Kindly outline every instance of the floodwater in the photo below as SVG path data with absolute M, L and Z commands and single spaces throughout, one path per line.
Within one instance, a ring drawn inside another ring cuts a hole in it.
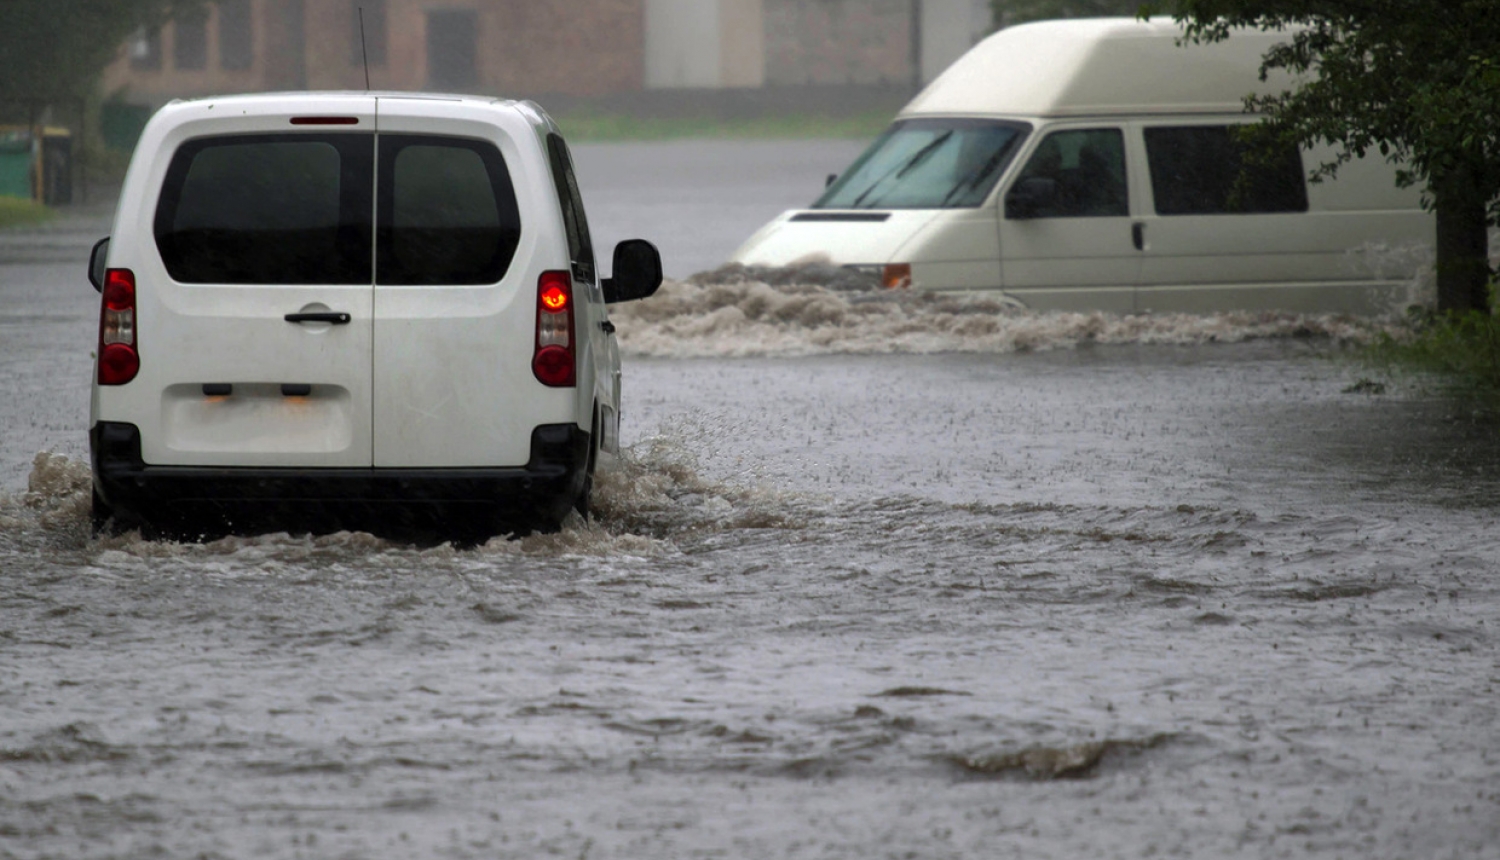
M 0 858 L 593 858 L 1500 857 L 1500 540 L 1494 528 L 1500 477 L 1493 421 L 1396 383 L 1381 393 L 1344 354 L 1384 324 L 1333 317 L 1234 315 L 1180 317 L 1032 314 L 977 300 L 895 297 L 807 284 L 774 287 L 720 273 L 615 314 L 625 350 L 625 456 L 600 476 L 595 519 L 555 534 L 461 550 L 393 544 L 363 534 L 237 538 L 191 545 L 87 536 L 86 409 L 95 302 L 71 254 L 89 243 L 63 230 L 0 241 L 0 611 Z

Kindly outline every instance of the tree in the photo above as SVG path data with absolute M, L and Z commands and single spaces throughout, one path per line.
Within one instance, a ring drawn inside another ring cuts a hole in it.
M 45 104 L 85 96 L 130 34 L 142 27 L 157 27 L 182 10 L 201 6 L 204 0 L 0 0 L 0 108 L 15 111 L 20 104 Z
M 1300 83 L 1283 94 L 1247 99 L 1247 107 L 1267 117 L 1253 132 L 1257 139 L 1334 144 L 1336 159 L 1315 169 L 1315 179 L 1335 175 L 1339 165 L 1374 152 L 1399 164 L 1399 182 L 1424 186 L 1424 202 L 1436 212 L 1438 304 L 1440 312 L 1489 309 L 1488 227 L 1500 221 L 1500 106 L 1500 0 L 1447 0 L 1435 4 L 1408 0 L 1163 0 L 1154 4 L 1187 25 L 1190 39 L 1220 41 L 1241 27 L 1288 28 L 1288 39 L 1263 57 L 1262 75 L 1275 68 L 1291 72 Z
M 990 0 L 996 26 L 1004 26 L 1036 20 L 1063 18 L 1125 16 L 1135 16 L 1143 0 Z

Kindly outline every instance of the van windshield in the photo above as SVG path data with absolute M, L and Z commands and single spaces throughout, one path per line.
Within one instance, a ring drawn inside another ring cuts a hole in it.
M 871 145 L 811 208 L 818 209 L 924 209 L 969 208 L 981 206 L 1030 129 L 1025 123 L 945 118 L 898 121 Z

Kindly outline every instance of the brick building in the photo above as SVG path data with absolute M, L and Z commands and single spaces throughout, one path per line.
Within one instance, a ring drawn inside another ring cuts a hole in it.
M 273 90 L 364 88 L 367 56 L 370 88 L 409 91 L 455 91 L 525 97 L 557 95 L 599 97 L 650 90 L 823 86 L 909 86 L 932 77 L 989 30 L 988 0 L 216 0 L 199 15 L 178 19 L 155 33 L 139 33 L 128 42 L 104 76 L 104 90 L 135 104 L 154 106 L 176 97 Z
M 106 93 L 124 92 L 130 101 L 156 103 L 175 97 L 265 90 L 364 89 L 366 55 L 369 63 L 369 85 L 374 89 L 518 94 L 563 93 L 592 96 L 643 88 L 644 0 L 217 0 L 203 15 L 175 20 L 158 32 L 136 34 L 103 76 Z

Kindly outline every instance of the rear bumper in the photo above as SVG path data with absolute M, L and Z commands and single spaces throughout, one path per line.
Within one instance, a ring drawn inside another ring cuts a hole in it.
M 132 424 L 100 422 L 91 429 L 91 452 L 96 492 L 110 508 L 149 523 L 187 520 L 216 522 L 233 529 L 274 527 L 297 529 L 353 525 L 359 526 L 424 517 L 462 505 L 486 510 L 499 518 L 530 527 L 559 524 L 582 490 L 586 481 L 591 439 L 588 433 L 571 424 L 538 426 L 532 433 L 530 461 L 523 467 L 440 469 L 380 469 L 245 468 L 148 465 L 142 460 L 139 430 Z

